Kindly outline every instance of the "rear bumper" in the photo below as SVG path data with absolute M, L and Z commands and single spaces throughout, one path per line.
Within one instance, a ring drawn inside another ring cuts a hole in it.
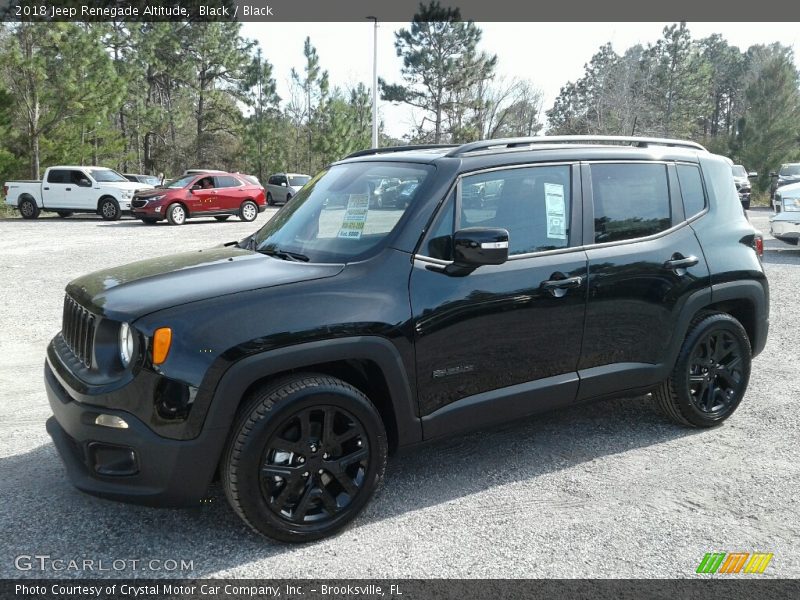
M 68 477 L 75 487 L 90 494 L 119 501 L 156 506 L 190 506 L 198 503 L 203 498 L 214 475 L 218 453 L 219 431 L 203 431 L 197 438 L 190 440 L 176 440 L 164 438 L 156 434 L 139 419 L 130 413 L 82 403 L 74 400 L 55 376 L 47 361 L 44 370 L 46 391 L 53 415 L 47 422 L 46 427 L 65 465 Z M 127 429 L 112 428 L 95 424 L 95 419 L 101 414 L 122 418 L 128 425 Z

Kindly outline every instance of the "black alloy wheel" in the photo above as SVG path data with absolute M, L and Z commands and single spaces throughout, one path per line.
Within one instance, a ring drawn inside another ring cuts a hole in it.
M 671 374 L 654 393 L 655 400 L 666 415 L 676 423 L 696 427 L 710 427 L 718 425 L 728 418 L 737 408 L 745 394 L 749 380 L 752 352 L 749 339 L 741 323 L 728 313 L 702 313 L 694 320 L 685 339 Z
M 361 391 L 340 379 L 320 374 L 300 374 L 285 377 L 265 385 L 253 395 L 241 410 L 232 431 L 221 465 L 222 482 L 227 498 L 237 514 L 254 530 L 273 539 L 290 542 L 306 542 L 329 536 L 343 527 L 361 511 L 379 484 L 385 470 L 388 447 L 385 429 L 378 410 Z

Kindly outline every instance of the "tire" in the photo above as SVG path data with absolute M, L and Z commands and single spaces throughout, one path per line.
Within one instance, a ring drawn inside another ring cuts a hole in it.
M 40 214 L 40 209 L 34 200 L 28 196 L 18 201 L 18 209 L 23 219 L 36 219 Z
M 313 374 L 296 374 L 267 384 L 257 391 L 241 410 L 232 430 L 221 463 L 222 482 L 227 499 L 237 514 L 255 531 L 270 538 L 286 542 L 308 542 L 331 535 L 345 526 L 360 512 L 381 482 L 385 470 L 387 455 L 387 438 L 380 415 L 364 394 L 347 383 L 329 376 Z
M 66 218 L 72 216 L 74 213 L 70 211 L 57 211 L 58 216 L 61 218 Z
M 291 200 L 292 196 L 291 194 L 287 194 L 284 203 L 284 205 L 288 203 Z
M 145 218 L 141 218 L 141 220 L 144 224 L 148 225 L 152 225 L 156 224 L 158 220 L 154 218 L 153 218 L 143 217 Z
M 742 200 L 741 203 L 743 207 L 744 210 L 749 210 L 750 208 L 750 200 L 745 200 L 747 201 Z
M 272 196 L 270 192 L 267 193 L 266 202 L 268 206 L 274 206 L 274 201 Z
M 654 396 L 662 411 L 674 422 L 686 426 L 704 428 L 720 425 L 735 411 L 742 399 L 749 381 L 752 352 L 748 336 L 740 322 L 730 315 L 723 313 L 705 313 L 698 316 L 691 325 L 680 351 L 674 368 L 668 379 L 654 392 Z
M 241 204 L 239 211 L 239 218 L 244 221 L 249 222 L 255 221 L 258 215 L 258 207 L 254 201 L 250 200 L 246 200 Z
M 119 205 L 115 199 L 110 197 L 101 198 L 98 208 L 98 213 L 105 221 L 115 221 L 121 219 L 121 211 Z
M 215 216 L 214 218 L 218 221 L 222 222 L 227 220 L 230 216 L 231 215 L 225 215 L 221 216 Z
M 185 207 L 181 204 L 176 202 L 169 206 L 166 213 L 167 219 L 170 225 L 182 225 L 186 222 L 187 215 Z

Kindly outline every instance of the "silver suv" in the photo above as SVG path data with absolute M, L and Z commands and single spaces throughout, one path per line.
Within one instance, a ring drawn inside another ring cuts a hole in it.
M 312 178 L 308 175 L 295 173 L 278 173 L 270 176 L 266 184 L 267 200 L 267 204 L 272 206 L 286 203 Z

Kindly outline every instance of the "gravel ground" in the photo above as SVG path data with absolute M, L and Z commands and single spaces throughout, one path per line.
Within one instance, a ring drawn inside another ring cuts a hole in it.
M 689 577 L 707 551 L 764 551 L 776 554 L 764 576 L 800 577 L 800 453 L 797 403 L 800 398 L 800 349 L 796 334 L 800 320 L 800 250 L 767 237 L 764 260 L 772 289 L 771 334 L 765 351 L 754 362 L 749 392 L 735 415 L 719 429 L 697 432 L 673 426 L 660 416 L 649 398 L 615 400 L 569 409 L 405 452 L 391 460 L 383 488 L 356 522 L 336 538 L 304 546 L 284 546 L 251 534 L 228 507 L 219 489 L 212 490 L 213 502 L 192 510 L 149 509 L 100 500 L 73 489 L 43 425 L 50 412 L 41 380 L 45 346 L 59 328 L 64 285 L 76 276 L 100 268 L 244 237 L 254 225 L 240 222 L 194 221 L 182 227 L 148 226 L 129 220 L 113 223 L 87 218 L 0 221 L 0 573 L 0 577 L 49 576 L 85 576 L 382 577 Z M 110 571 L 18 571 L 15 556 L 45 554 L 55 559 L 100 559 Z M 151 559 L 193 561 L 192 571 L 146 570 Z M 751 221 L 767 234 L 769 212 L 751 211 Z M 257 219 L 265 223 L 272 210 Z

